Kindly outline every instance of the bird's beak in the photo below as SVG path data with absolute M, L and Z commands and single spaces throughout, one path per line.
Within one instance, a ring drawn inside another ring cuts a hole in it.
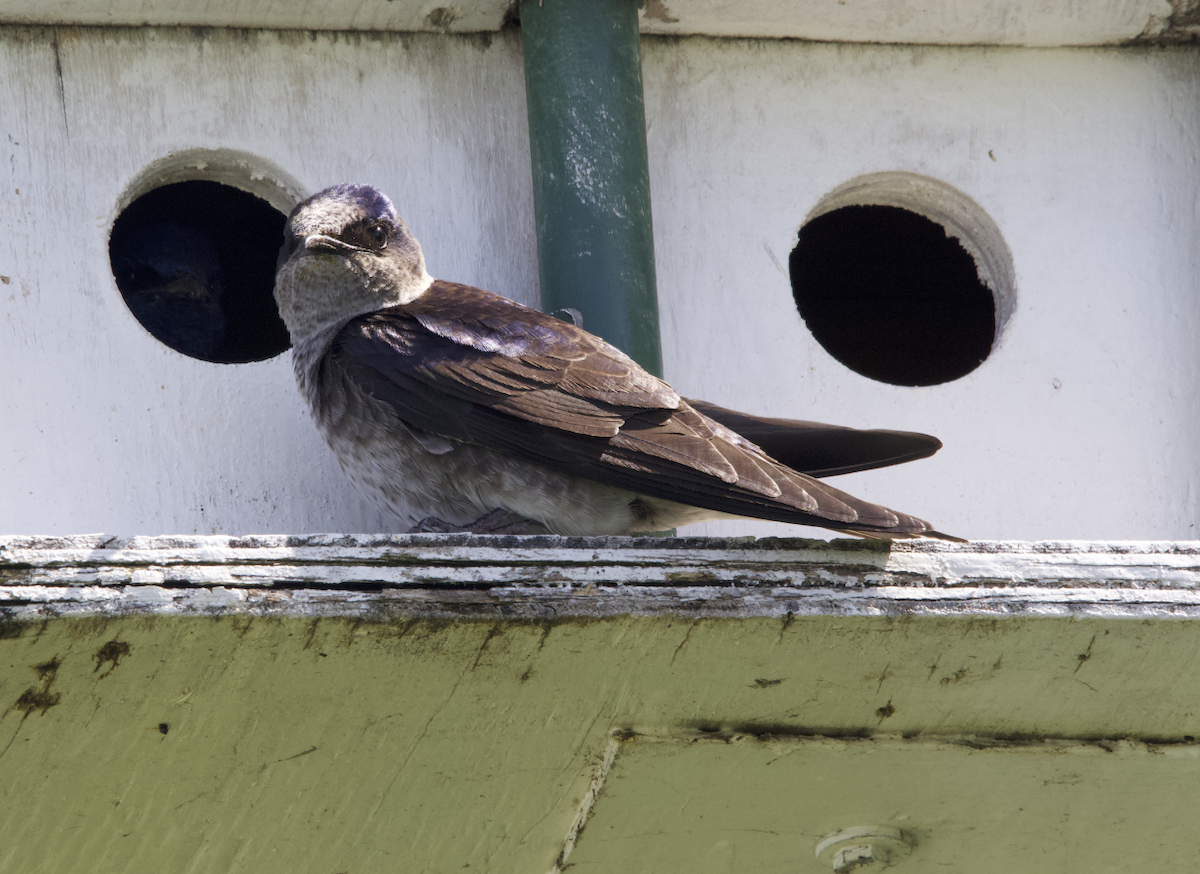
M 342 252 L 355 251 L 355 247 L 335 238 L 322 234 L 311 234 L 304 238 L 304 249 L 311 251 Z

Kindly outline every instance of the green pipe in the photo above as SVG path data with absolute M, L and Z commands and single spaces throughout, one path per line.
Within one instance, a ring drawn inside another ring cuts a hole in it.
M 521 27 L 529 121 L 541 299 L 544 311 L 577 310 L 584 328 L 618 346 L 654 375 L 663 375 L 655 274 L 637 0 L 522 0 Z

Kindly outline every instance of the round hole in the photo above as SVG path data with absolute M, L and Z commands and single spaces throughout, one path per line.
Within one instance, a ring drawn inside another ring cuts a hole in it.
M 131 313 L 157 340 L 185 355 L 214 363 L 240 363 L 273 358 L 291 345 L 273 298 L 274 268 L 290 203 L 300 199 L 293 186 L 268 183 L 261 169 L 250 166 L 248 157 L 226 152 L 205 152 L 173 157 L 153 168 L 126 196 L 109 235 L 110 265 L 117 285 Z
M 996 346 L 1015 305 L 1015 285 L 1010 253 L 996 226 L 976 203 L 954 188 L 934 180 L 908 173 L 883 173 L 855 180 L 827 195 L 805 221 L 790 259 L 790 275 L 796 306 L 815 339 L 837 360 L 861 375 L 894 385 L 927 386 L 953 381 L 975 370 Z

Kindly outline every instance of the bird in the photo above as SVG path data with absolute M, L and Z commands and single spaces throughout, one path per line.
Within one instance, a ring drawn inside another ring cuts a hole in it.
M 921 519 L 851 496 L 817 478 L 928 457 L 942 446 L 935 437 L 910 432 L 857 430 L 798 420 L 764 418 L 685 398 L 614 346 L 579 326 L 485 290 L 430 277 L 420 246 L 386 195 L 370 185 L 338 184 L 300 201 L 288 216 L 276 267 L 275 301 L 291 336 L 296 383 L 322 436 L 356 489 L 418 532 L 468 532 L 488 534 L 626 535 L 664 531 L 711 519 L 752 518 L 815 526 L 867 538 L 931 537 L 954 540 Z

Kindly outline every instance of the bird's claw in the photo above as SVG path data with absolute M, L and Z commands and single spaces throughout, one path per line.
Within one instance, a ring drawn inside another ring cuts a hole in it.
M 409 529 L 409 533 L 468 533 L 490 535 L 525 535 L 550 534 L 549 530 L 542 524 L 504 509 L 496 509 L 465 525 L 453 525 L 433 516 L 427 517 Z

